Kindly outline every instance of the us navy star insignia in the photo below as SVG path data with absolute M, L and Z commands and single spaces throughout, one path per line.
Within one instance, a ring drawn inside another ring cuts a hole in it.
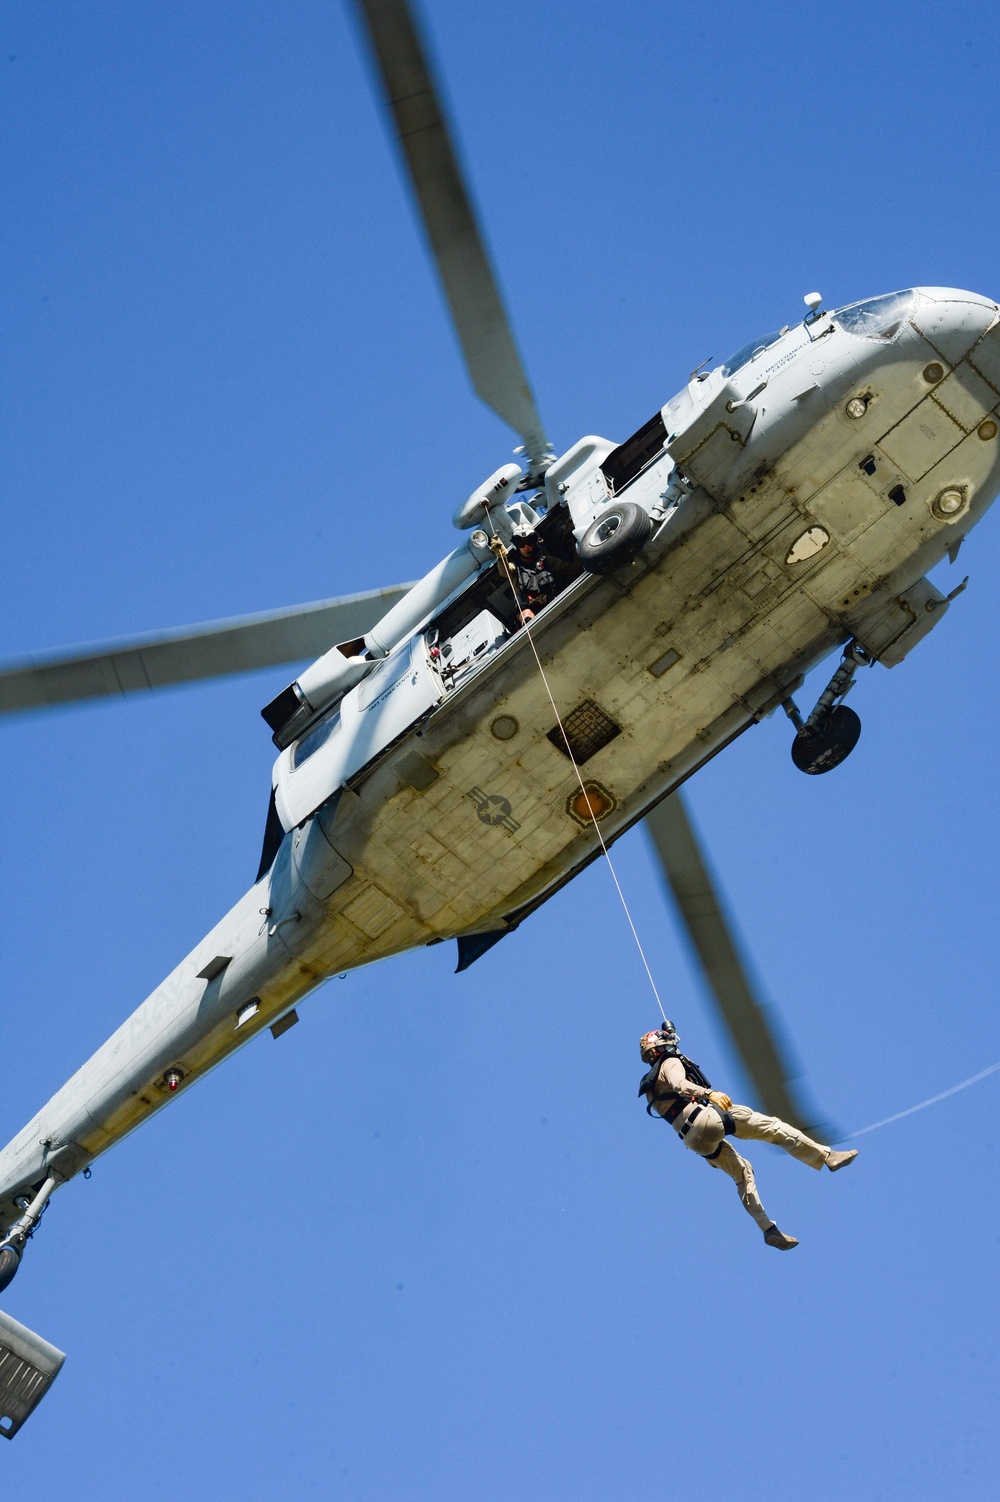
M 468 796 L 476 803 L 477 816 L 484 824 L 502 827 L 512 834 L 521 827 L 512 816 L 512 810 L 510 802 L 502 796 L 488 794 L 478 786 L 469 791 Z

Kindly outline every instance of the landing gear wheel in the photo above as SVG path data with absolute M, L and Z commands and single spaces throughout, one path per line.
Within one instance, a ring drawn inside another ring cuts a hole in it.
M 816 775 L 828 772 L 844 761 L 857 744 L 861 733 L 861 720 L 851 708 L 842 705 L 833 709 L 820 734 L 807 736 L 801 732 L 794 738 L 791 749 L 792 760 L 799 770 L 810 775 Z
M 0 1292 L 6 1289 L 14 1278 L 20 1263 L 20 1256 L 15 1247 L 8 1244 L 0 1248 Z
M 624 501 L 616 504 L 599 515 L 587 530 L 577 547 L 578 556 L 585 570 L 593 574 L 607 574 L 631 562 L 653 531 L 653 520 L 643 508 L 632 502 Z

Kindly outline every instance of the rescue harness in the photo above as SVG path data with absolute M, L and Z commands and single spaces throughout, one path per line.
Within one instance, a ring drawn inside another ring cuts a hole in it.
M 541 608 L 552 598 L 556 581 L 545 556 L 536 548 L 535 556 L 529 564 L 516 555 L 512 561 L 520 586 L 525 596 L 528 607 L 536 609 Z
M 704 1106 L 690 1097 L 682 1095 L 668 1086 L 660 1088 L 660 1068 L 665 1058 L 675 1057 L 682 1063 L 687 1078 L 693 1083 L 706 1090 L 711 1090 L 710 1081 L 697 1064 L 674 1047 L 662 1049 L 640 1082 L 638 1096 L 647 1095 L 647 1114 L 652 1116 L 658 1102 L 670 1101 L 664 1111 L 655 1111 L 656 1115 L 672 1126 L 687 1105 L 694 1104 L 700 1106 L 679 1131 L 683 1139 Z M 710 1102 L 709 1107 L 718 1113 L 722 1121 L 725 1135 L 735 1135 L 735 1122 L 730 1112 Z

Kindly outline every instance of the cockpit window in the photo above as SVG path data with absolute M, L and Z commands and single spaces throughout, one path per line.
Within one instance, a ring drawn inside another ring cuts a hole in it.
M 778 341 L 786 330 L 783 329 L 763 336 L 744 346 L 726 361 L 721 368 L 724 375 L 728 376 L 734 374 Z
M 915 290 L 905 290 L 856 303 L 833 313 L 834 320 L 841 328 L 858 337 L 873 340 L 887 341 L 895 337 L 911 312 L 916 298 Z
M 323 746 L 340 728 L 341 718 L 339 709 L 321 721 L 306 735 L 296 745 L 292 754 L 292 762 L 293 770 L 297 768 Z

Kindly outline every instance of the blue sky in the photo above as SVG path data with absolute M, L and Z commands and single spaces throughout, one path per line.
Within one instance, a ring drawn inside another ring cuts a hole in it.
M 60 1381 L 0 1464 L 40 1499 L 134 1499 L 140 1488 L 195 1499 L 610 1499 L 658 1484 L 764 1500 L 995 1495 L 998 1078 L 869 1138 L 850 1173 L 819 1178 L 763 1146 L 752 1152 L 765 1205 L 803 1244 L 787 1258 L 766 1250 L 728 1182 L 687 1155 L 637 1104 L 638 1037 L 656 1015 L 605 871 L 594 868 L 465 976 L 436 948 L 328 984 L 279 1043 L 265 1034 L 58 1196 L 3 1307 L 70 1352 Z M 334 595 L 415 577 L 453 546 L 450 512 L 516 442 L 471 396 L 353 30 L 339 3 L 18 4 L 1 14 L 5 180 L 2 378 L 5 656 Z M 819 287 L 830 305 L 920 282 L 997 293 L 995 13 L 983 4 L 674 5 L 426 1 L 425 13 L 540 408 L 558 450 L 589 431 L 624 439 L 678 388 L 693 367 L 801 314 L 803 293 Z M 1000 1058 L 996 1021 L 996 626 L 1000 517 L 987 517 L 944 580 L 972 582 L 939 628 L 899 670 L 866 672 L 851 698 L 865 725 L 858 752 L 830 778 L 805 779 L 790 765 L 788 724 L 774 718 L 741 739 L 691 784 L 690 800 L 766 993 L 778 1009 L 815 1099 L 847 1131 L 903 1108 Z M 7 793 L 0 1137 L 10 1137 L 246 888 L 256 869 L 273 750 L 257 711 L 286 680 L 281 671 L 0 726 Z M 641 832 L 618 846 L 619 873 L 685 1047 L 736 1096 L 746 1092 L 663 902 Z

